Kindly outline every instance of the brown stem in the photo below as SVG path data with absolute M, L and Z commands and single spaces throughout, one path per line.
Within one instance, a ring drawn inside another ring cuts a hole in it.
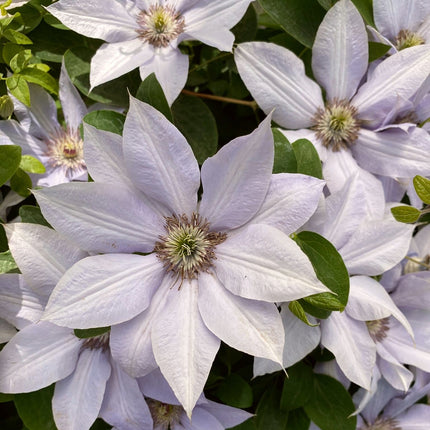
M 182 93 L 192 96 L 202 98 L 224 102 L 238 104 L 248 106 L 252 108 L 254 110 L 258 107 L 256 102 L 254 101 L 248 101 L 237 99 L 226 97 L 218 96 L 210 94 L 198 93 L 184 89 L 183 88 Z

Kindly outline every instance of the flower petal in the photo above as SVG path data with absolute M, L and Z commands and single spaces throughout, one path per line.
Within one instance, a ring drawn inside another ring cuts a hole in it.
M 128 375 L 113 361 L 111 361 L 112 372 L 106 386 L 105 394 L 99 415 L 101 417 L 112 426 L 116 426 L 122 430 L 153 430 L 153 422 L 150 411 L 136 380 Z
M 284 332 L 280 315 L 275 304 L 241 298 L 230 293 L 213 274 L 201 273 L 199 277 L 199 309 L 206 326 L 218 337 L 230 346 L 251 355 L 267 358 L 278 363 L 282 369 L 282 352 L 284 344 Z
M 130 1 L 126 0 L 126 4 L 122 4 L 116 0 L 109 0 L 89 2 L 85 0 L 64 0 L 49 6 L 47 10 L 69 28 L 88 37 L 102 39 L 109 42 L 125 41 L 136 37 L 136 31 L 138 24 L 129 12 L 132 5 Z
M 212 414 L 201 407 L 197 406 L 194 410 L 192 416 L 192 420 L 188 419 L 182 420 L 182 424 L 186 430 L 198 430 L 206 428 L 213 430 L 225 430 L 225 428 Z
M 354 320 L 344 313 L 333 312 L 328 319 L 321 321 L 321 343 L 334 354 L 337 362 L 349 380 L 367 389 L 370 389 L 372 371 L 376 361 L 376 347 L 368 332 L 368 330 L 364 322 Z
M 111 367 L 106 353 L 101 349 L 84 349 L 80 354 L 76 367 L 75 372 L 65 379 L 56 383 L 52 403 L 52 409 L 55 422 L 58 428 L 62 428 L 70 430 L 76 430 L 89 429 L 98 416 L 103 399 L 107 379 L 108 379 L 111 372 Z
M 305 75 L 304 63 L 290 51 L 280 46 L 263 42 L 251 42 L 240 44 L 235 51 L 235 60 L 241 77 L 254 98 L 262 109 L 267 114 L 275 108 L 272 119 L 281 126 L 294 129 L 307 128 L 313 125 L 313 117 L 317 110 L 324 105 L 319 86 Z
M 136 186 L 140 188 L 146 195 L 166 206 L 170 216 L 174 213 L 180 215 L 184 213 L 189 215 L 196 209 L 197 199 L 197 193 L 200 183 L 200 176 L 198 164 L 189 145 L 182 134 L 159 112 L 151 106 L 130 97 L 130 108 L 124 127 L 124 141 L 123 148 L 126 166 L 129 170 L 129 174 Z
M 149 252 L 153 250 L 154 244 L 164 229 L 161 218 L 154 213 L 137 192 L 133 193 L 128 189 L 111 184 L 95 183 L 69 183 L 36 191 L 34 193 L 45 217 L 54 228 L 84 249 L 89 251 L 110 253 L 115 252 Z
M 368 44 L 367 35 L 363 20 L 359 12 L 351 1 L 341 0 L 334 5 L 327 13 L 318 29 L 312 51 L 312 68 L 317 81 L 325 88 L 328 100 L 348 100 L 354 95 L 359 84 L 367 69 L 368 61 Z
M 313 294 L 330 291 L 317 278 L 309 260 L 296 243 L 281 231 L 269 226 L 261 225 L 249 225 L 227 238 L 226 241 L 217 246 L 216 251 L 217 258 L 214 263 L 216 274 L 224 286 L 234 294 L 247 298 L 261 300 L 270 302 L 295 300 Z
M 163 311 L 158 314 L 153 324 L 151 335 L 154 355 L 162 373 L 168 382 L 189 417 L 202 391 L 208 377 L 211 366 L 220 345 L 220 341 L 205 325 L 200 315 L 197 304 L 199 286 L 196 280 L 184 281 L 180 289 L 173 288 L 170 292 Z
M 25 327 L 10 340 L 0 353 L 0 391 L 4 393 L 18 393 L 34 391 L 47 386 L 66 377 L 74 370 L 81 346 L 81 342 L 73 333 L 71 329 L 56 326 L 48 322 L 41 322 Z
M 217 154 L 205 161 L 202 167 L 201 177 L 203 188 L 203 194 L 198 213 L 209 220 L 213 230 L 221 230 L 237 228 L 250 220 L 260 207 L 264 200 L 268 190 L 272 175 L 274 151 L 273 138 L 270 126 L 271 116 L 270 114 L 259 126 L 256 130 L 249 135 L 238 137 L 220 149 Z
M 154 292 L 161 282 L 164 271 L 155 254 L 143 256 L 128 254 L 108 254 L 88 257 L 75 264 L 61 279 L 51 295 L 43 319 L 52 321 L 59 325 L 70 326 L 74 328 L 87 328 L 108 326 L 129 320 L 148 307 Z
M 207 411 L 212 415 L 223 425 L 223 429 L 228 428 L 234 427 L 240 424 L 253 416 L 252 414 L 243 410 L 208 400 L 204 404 L 200 404 L 199 407 Z
M 72 243 L 64 239 L 55 231 L 47 227 L 35 224 L 16 223 L 12 223 L 4 226 L 7 233 L 9 246 L 14 258 L 17 263 L 24 278 L 29 285 L 43 296 L 48 297 L 51 293 L 53 289 L 66 270 L 70 268 L 74 263 L 87 256 L 88 254 L 81 250 Z

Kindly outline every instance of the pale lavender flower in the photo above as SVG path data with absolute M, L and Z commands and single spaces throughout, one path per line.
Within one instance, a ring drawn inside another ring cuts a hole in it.
M 323 162 L 323 175 L 331 192 L 339 190 L 350 175 L 362 168 L 372 173 L 393 177 L 411 177 L 417 174 L 430 175 L 430 163 L 427 155 L 430 149 L 430 137 L 425 131 L 409 124 L 409 128 L 386 125 L 386 118 L 401 110 L 404 104 L 413 97 L 428 78 L 430 71 L 430 45 L 417 46 L 400 52 L 388 58 L 377 66 L 366 82 L 362 83 L 366 73 L 368 62 L 368 40 L 362 18 L 350 0 L 340 0 L 328 11 L 318 30 L 312 52 L 312 68 L 316 79 L 326 92 L 327 102 L 323 101 L 321 89 L 316 83 L 306 76 L 303 62 L 290 51 L 274 44 L 259 42 L 241 43 L 235 51 L 235 59 L 240 75 L 258 104 L 266 113 L 275 108 L 273 119 L 281 126 L 290 129 L 308 128 L 303 137 L 309 138 L 315 145 Z M 377 130 L 384 125 L 384 130 Z
M 88 430 L 99 415 L 111 424 L 125 430 L 153 430 L 150 413 L 136 380 L 128 375 L 113 361 L 109 352 L 109 333 L 84 339 L 77 338 L 72 329 L 57 326 L 48 322 L 40 321 L 48 296 L 63 273 L 76 262 L 88 254 L 66 240 L 53 230 L 41 225 L 16 223 L 6 226 L 10 247 L 23 275 L 1 275 L 0 280 L 0 311 L 3 316 L 20 330 L 0 352 L 0 393 L 19 393 L 37 390 L 56 382 L 52 403 L 53 417 L 59 430 Z
M 251 0 L 94 0 L 90 2 L 83 0 L 62 0 L 48 7 L 48 11 L 73 30 L 86 36 L 101 39 L 107 42 L 98 49 L 91 62 L 90 83 L 92 88 L 122 75 L 138 67 L 142 80 L 154 72 L 164 91 L 168 102 L 172 104 L 186 83 L 188 71 L 188 56 L 181 53 L 178 47 L 179 43 L 186 40 L 198 40 L 224 51 L 231 51 L 235 35 L 229 31 L 243 16 Z
M 252 414 L 239 409 L 214 402 L 205 398 L 204 393 L 200 396 L 193 411 L 192 421 L 189 419 L 176 397 L 159 370 L 158 368 L 144 377 L 139 379 L 139 385 L 144 394 L 153 418 L 154 426 L 154 430 L 200 430 L 205 429 L 218 430 L 222 430 L 236 426 L 250 418 Z
M 165 117 L 149 105 L 132 98 L 122 137 L 85 126 L 85 156 L 94 183 L 64 184 L 35 192 L 42 211 L 51 225 L 87 250 L 104 254 L 89 257 L 79 262 L 64 275 L 51 296 L 44 318 L 61 325 L 83 328 L 112 325 L 111 346 L 114 357 L 132 376 L 143 376 L 158 366 L 189 415 L 202 390 L 221 340 L 239 350 L 281 362 L 284 330 L 274 301 L 291 300 L 328 290 L 316 277 L 310 262 L 293 240 L 288 237 L 311 216 L 317 205 L 325 182 L 304 175 L 284 174 L 272 175 L 274 149 L 269 117 L 250 135 L 236 138 L 203 164 L 200 176 L 198 164 L 185 138 Z M 199 203 L 197 193 L 202 178 L 203 194 Z
M 75 180 L 86 181 L 88 177 L 83 155 L 83 145 L 79 128 L 87 109 L 78 92 L 71 82 L 63 64 L 59 83 L 60 89 L 59 96 L 63 111 L 66 125 L 65 129 L 59 122 L 57 116 L 57 108 L 54 100 L 44 89 L 37 85 L 29 84 L 31 103 L 31 108 L 14 99 L 15 115 L 19 118 L 20 123 L 14 120 L 8 120 L 0 121 L 0 144 L 12 144 L 21 146 L 23 154 L 32 155 L 43 163 L 47 172 L 38 176 L 37 186 L 50 186 Z

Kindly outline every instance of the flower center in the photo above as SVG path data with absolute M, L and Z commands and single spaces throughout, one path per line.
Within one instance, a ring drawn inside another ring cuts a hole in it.
M 401 430 L 401 428 L 397 425 L 397 421 L 393 419 L 389 418 L 378 418 L 374 423 L 369 425 L 365 425 L 365 427 L 361 427 L 357 430 Z
M 160 241 L 156 241 L 154 250 L 166 269 L 181 277 L 181 280 L 197 278 L 200 271 L 207 272 L 212 265 L 212 261 L 216 258 L 215 251 L 215 247 L 226 239 L 227 235 L 225 233 L 211 232 L 209 223 L 198 214 L 193 213 L 190 219 L 184 214 L 180 216 L 175 215 L 165 218 L 165 225 L 166 235 L 159 237 Z
M 395 43 L 396 47 L 399 51 L 413 46 L 421 45 L 425 43 L 425 39 L 421 36 L 409 30 L 401 30 L 398 34 L 396 38 Z
M 107 350 L 109 347 L 109 342 L 110 332 L 107 332 L 100 335 L 83 339 L 83 343 L 82 344 L 81 349 L 100 349 Z
M 387 337 L 387 333 L 389 329 L 389 318 L 387 317 L 382 319 L 376 320 L 366 321 L 366 323 L 369 333 L 371 337 L 375 342 L 379 342 L 383 340 L 383 339 Z
M 429 267 L 430 261 L 430 255 L 426 255 L 424 258 L 420 259 L 415 257 L 416 258 L 410 258 L 406 263 L 404 269 L 404 274 L 412 273 L 416 272 L 429 270 L 428 265 Z
M 348 148 L 357 139 L 360 126 L 360 122 L 356 117 L 357 113 L 357 109 L 346 100 L 339 100 L 335 99 L 326 105 L 325 109 L 319 108 L 314 117 L 314 124 L 313 128 L 316 132 L 316 135 L 322 142 L 325 147 L 330 148 L 336 152 L 343 148 Z
M 181 424 L 180 420 L 184 409 L 180 406 L 167 404 L 151 399 L 147 399 L 147 403 L 151 413 L 153 419 L 154 427 L 161 430 L 168 430 L 174 426 L 174 425 Z
M 152 45 L 156 48 L 167 47 L 171 41 L 175 39 L 184 31 L 185 23 L 184 18 L 175 10 L 173 6 L 167 5 L 163 6 L 157 3 L 150 6 L 148 10 L 142 10 L 137 18 L 137 22 L 140 27 L 138 31 L 139 37 L 146 42 Z
M 85 168 L 85 163 L 83 157 L 83 143 L 78 130 L 74 131 L 70 130 L 61 130 L 47 142 L 48 149 L 47 154 L 49 158 L 49 164 L 54 167 L 61 167 L 66 170 L 67 173 L 80 168 L 80 169 Z

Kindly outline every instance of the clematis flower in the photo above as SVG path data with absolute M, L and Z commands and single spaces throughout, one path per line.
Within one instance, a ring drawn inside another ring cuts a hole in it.
M 0 121 L 0 144 L 12 144 L 21 146 L 23 154 L 32 155 L 43 163 L 46 169 L 46 174 L 38 175 L 37 186 L 50 186 L 75 180 L 86 181 L 88 177 L 83 155 L 83 144 L 79 129 L 87 109 L 78 92 L 71 82 L 63 63 L 59 82 L 60 88 L 59 96 L 65 118 L 66 128 L 62 127 L 57 118 L 57 108 L 54 100 L 45 90 L 36 85 L 29 84 L 32 107 L 28 107 L 14 98 L 15 114 L 21 122 L 10 120 Z
M 92 88 L 122 75 L 138 67 L 142 80 L 154 72 L 164 91 L 167 100 L 171 105 L 185 85 L 188 72 L 188 57 L 180 52 L 178 46 L 180 42 L 195 39 L 224 51 L 231 51 L 234 39 L 233 34 L 229 31 L 243 16 L 251 0 L 167 0 L 98 0 L 90 2 L 83 0 L 61 0 L 46 9 L 71 29 L 86 36 L 101 39 L 107 42 L 98 49 L 91 62 L 90 83 Z
M 270 43 L 254 42 L 240 44 L 235 51 L 235 59 L 241 77 L 258 104 L 266 113 L 276 107 L 273 118 L 280 126 L 289 129 L 309 129 L 299 131 L 314 143 L 323 163 L 323 173 L 331 193 L 339 190 L 350 176 L 361 168 L 372 173 L 392 177 L 412 177 L 417 174 L 430 175 L 430 163 L 427 155 L 430 149 L 430 137 L 425 131 L 411 124 L 401 127 L 386 122 L 387 117 L 393 117 L 416 93 L 428 78 L 430 71 L 430 45 L 416 46 L 391 56 L 379 64 L 363 84 L 368 62 L 368 40 L 362 17 L 350 0 L 340 0 L 328 11 L 318 30 L 312 51 L 312 67 L 315 78 L 325 91 L 327 100 L 323 100 L 320 87 L 305 75 L 303 62 L 287 49 Z
M 89 251 L 104 254 L 89 257 L 77 263 L 64 275 L 51 295 L 44 319 L 60 325 L 81 328 L 111 326 L 111 347 L 114 356 L 131 376 L 143 376 L 158 366 L 189 416 L 202 390 L 221 340 L 239 350 L 280 362 L 283 348 L 283 329 L 275 301 L 291 300 L 328 290 L 316 277 L 310 262 L 289 235 L 304 223 L 316 209 L 325 182 L 302 175 L 284 174 L 272 175 L 274 149 L 269 116 L 252 134 L 234 139 L 203 164 L 200 176 L 198 164 L 185 138 L 165 117 L 149 105 L 132 98 L 122 137 L 85 125 L 85 156 L 94 183 L 64 184 L 35 192 L 43 213 L 54 228 Z M 199 203 L 197 192 L 202 178 L 203 195 Z
M 192 420 L 190 420 L 169 386 L 158 368 L 143 378 L 139 378 L 139 384 L 149 406 L 154 424 L 154 430 L 198 430 L 209 428 L 212 430 L 222 430 L 236 426 L 250 418 L 252 414 L 236 408 L 220 404 L 205 398 L 203 393 L 199 398 L 193 412 Z
M 113 360 L 109 351 L 109 332 L 83 339 L 77 337 L 72 329 L 57 326 L 48 322 L 40 321 L 48 296 L 64 271 L 87 254 L 49 228 L 33 224 L 15 224 L 5 226 L 11 250 L 23 274 L 1 275 L 0 280 L 0 312 L 6 320 L 17 327 L 19 331 L 0 352 L 0 393 L 20 393 L 34 391 L 56 383 L 52 403 L 54 420 L 59 430 L 88 430 L 98 416 L 118 428 L 130 430 L 153 430 L 152 419 L 147 405 L 135 379 L 126 374 Z

